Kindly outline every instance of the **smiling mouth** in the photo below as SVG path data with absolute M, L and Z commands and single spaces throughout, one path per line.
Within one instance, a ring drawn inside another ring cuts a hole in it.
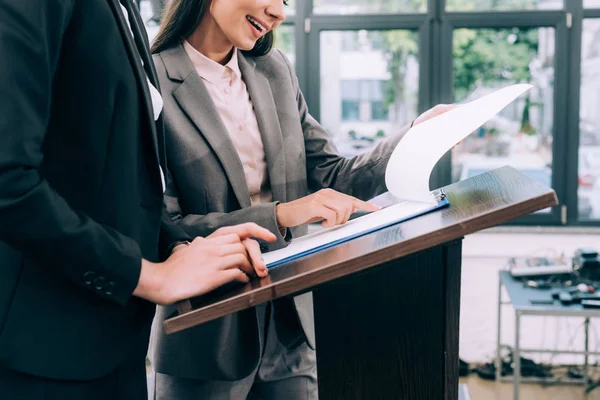
M 263 32 L 266 31 L 266 28 L 257 21 L 251 16 L 247 15 L 246 18 L 259 32 Z

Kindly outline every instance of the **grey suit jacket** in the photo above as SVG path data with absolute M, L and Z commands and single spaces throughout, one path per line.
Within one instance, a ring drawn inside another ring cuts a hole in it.
M 154 57 L 164 100 L 164 114 L 169 165 L 166 204 L 172 219 L 178 222 L 191 236 L 204 236 L 221 227 L 246 222 L 254 222 L 271 230 L 278 238 L 277 243 L 260 243 L 263 253 L 286 246 L 290 239 L 306 233 L 306 226 L 291 229 L 284 238 L 277 227 L 275 207 L 278 202 L 287 202 L 306 196 L 312 191 L 328 187 L 366 200 L 385 191 L 384 174 L 390 155 L 407 128 L 376 146 L 368 153 L 346 159 L 337 152 L 328 134 L 309 113 L 290 63 L 280 51 L 274 50 L 265 56 L 252 58 L 239 53 L 239 66 L 251 97 L 264 144 L 273 199 L 272 203 L 252 207 L 242 165 L 231 139 L 202 80 L 195 70 L 182 46 L 178 45 L 162 52 Z M 221 380 L 237 380 L 249 375 L 259 364 L 261 349 L 255 309 L 246 310 L 170 336 L 163 334 L 162 321 L 174 312 L 173 307 L 160 307 L 155 322 L 151 351 L 154 367 L 158 372 L 189 378 Z M 276 328 L 281 342 L 289 348 L 305 342 L 315 349 L 312 295 L 307 294 L 293 298 L 274 301 Z

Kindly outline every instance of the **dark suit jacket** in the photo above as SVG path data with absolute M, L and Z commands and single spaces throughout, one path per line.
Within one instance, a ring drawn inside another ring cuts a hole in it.
M 0 366 L 30 374 L 59 379 L 84 380 L 100 377 L 115 368 L 130 351 L 133 345 L 147 335 L 154 308 L 152 304 L 130 296 L 138 282 L 142 258 L 159 261 L 159 247 L 166 250 L 173 241 L 189 237 L 166 218 L 161 221 L 163 193 L 159 163 L 166 169 L 162 130 L 154 123 L 145 72 L 138 57 L 141 52 L 151 77 L 156 81 L 137 11 L 128 3 L 129 12 L 137 18 L 133 26 L 141 51 L 137 50 L 116 0 L 0 0 Z
M 298 199 L 322 188 L 331 188 L 364 199 L 371 198 L 385 191 L 384 172 L 392 152 L 407 128 L 377 146 L 368 153 L 349 159 L 340 156 L 327 133 L 309 113 L 295 75 L 288 61 L 278 49 L 263 57 L 251 58 L 238 53 L 239 65 L 253 104 L 264 145 L 274 203 L 251 206 L 247 184 L 239 156 L 204 84 L 181 45 L 177 45 L 154 56 L 165 102 L 165 124 L 170 176 L 166 198 L 169 213 L 191 236 L 205 235 L 222 226 L 246 222 L 255 222 L 269 229 L 279 237 L 276 243 L 261 243 L 263 252 L 277 249 L 287 245 L 287 238 L 280 235 L 275 214 L 276 202 L 287 202 Z M 255 309 L 249 309 L 167 337 L 160 323 L 173 312 L 173 307 L 159 307 L 151 342 L 154 367 L 160 372 L 187 377 L 222 380 L 234 380 L 247 376 L 258 364 L 261 352 Z M 276 300 L 274 316 L 279 339 L 289 348 L 305 341 L 315 348 L 312 297 L 309 293 L 292 299 Z M 292 238 L 306 234 L 306 225 L 290 230 Z

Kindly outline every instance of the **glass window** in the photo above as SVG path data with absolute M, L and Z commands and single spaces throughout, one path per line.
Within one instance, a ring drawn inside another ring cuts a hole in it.
M 536 10 L 559 9 L 563 9 L 563 0 L 447 0 L 446 5 L 447 3 L 446 9 L 449 11 L 485 11 L 496 10 L 500 11 L 519 10 Z
M 422 13 L 427 11 L 427 0 L 379 0 L 375 1 L 371 0 L 314 0 L 314 13 L 319 14 L 352 14 L 379 13 L 383 14 L 388 13 Z
M 321 32 L 320 98 L 321 98 L 320 122 L 333 137 L 339 150 L 348 157 L 365 150 L 382 138 L 391 134 L 412 121 L 417 116 L 419 71 L 418 52 L 418 36 L 416 32 L 405 30 L 379 31 L 361 31 L 329 31 Z M 350 45 L 349 38 L 354 38 L 356 45 Z
M 384 121 L 388 120 L 389 116 L 389 110 L 386 104 L 382 101 L 371 101 L 371 119 L 374 121 Z M 385 133 L 382 131 L 378 131 L 375 135 L 385 136 Z
M 360 88 L 361 81 L 357 80 L 342 80 L 340 82 L 341 94 L 341 98 L 347 100 L 355 100 L 357 101 L 361 99 Z
M 290 61 L 293 67 L 295 64 L 295 42 L 294 25 L 280 25 L 275 32 L 275 46 L 283 52 Z
M 552 179 L 552 158 L 553 124 L 555 32 L 553 28 L 515 28 L 511 29 L 460 29 L 455 31 L 453 39 L 454 97 L 455 102 L 469 101 L 511 84 L 527 82 L 535 87 L 506 108 L 476 132 L 467 137 L 452 153 L 452 167 L 453 181 L 465 179 L 479 173 L 507 165 L 513 166 L 549 186 Z
M 360 110 L 360 102 L 356 100 L 342 100 L 342 121 L 358 121 L 360 116 L 359 114 Z
M 139 2 L 139 7 L 141 17 L 144 22 L 145 27 L 148 37 L 150 43 L 152 43 L 159 31 L 160 26 L 158 22 L 155 18 L 152 2 L 147 0 L 143 0 Z
M 347 31 L 345 32 L 340 32 L 341 39 L 342 43 L 342 51 L 347 52 L 354 51 L 358 51 L 359 47 L 358 32 L 356 31 Z
M 581 73 L 580 109 L 580 120 L 579 125 L 580 131 L 578 173 L 578 214 L 580 220 L 600 220 L 600 114 L 597 109 L 600 102 L 600 20 L 590 19 L 583 22 Z
M 296 11 L 296 5 L 297 1 L 295 0 L 288 0 L 288 4 L 285 8 L 285 10 L 286 16 L 293 15 L 295 15 Z
M 600 0 L 583 0 L 583 6 L 586 8 L 596 8 L 600 9 Z

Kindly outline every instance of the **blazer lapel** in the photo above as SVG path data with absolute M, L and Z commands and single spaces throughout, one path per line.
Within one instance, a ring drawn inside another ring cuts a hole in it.
M 129 14 L 133 19 L 132 24 L 132 28 L 137 49 L 145 49 L 140 54 L 147 77 L 155 88 L 160 91 L 160 87 L 158 78 L 152 57 L 147 34 L 139 11 L 133 1 L 128 0 L 124 0 Z M 159 155 L 160 164 L 166 169 L 167 165 L 166 160 L 166 151 L 164 139 L 164 126 L 161 113 L 159 120 L 152 124 L 156 131 L 153 130 L 154 143 L 157 148 Z M 154 116 L 152 108 L 152 117 Z
M 174 91 L 173 95 L 179 105 L 190 118 L 216 154 L 222 165 L 239 203 L 242 208 L 251 207 L 250 196 L 241 161 L 228 132 L 201 77 L 196 72 L 182 45 L 168 51 L 163 58 L 169 75 L 183 80 L 182 84 Z
M 142 52 L 138 51 L 138 48 L 132 36 L 128 25 L 121 10 L 119 0 L 108 0 L 111 6 L 119 27 L 133 70 L 138 82 L 138 85 L 143 94 L 143 100 L 145 108 L 148 125 L 151 130 L 152 141 L 154 152 L 157 158 L 157 163 L 160 163 L 156 128 L 151 97 L 147 83 L 147 75 L 141 62 Z M 133 3 L 129 0 L 124 0 L 124 5 L 131 17 L 136 14 L 132 7 Z M 136 29 L 139 37 L 139 29 L 136 28 L 137 24 L 132 24 L 132 29 L 135 33 Z M 135 21 L 135 17 L 130 19 Z M 144 61 L 145 65 L 148 62 Z
M 271 88 L 269 79 L 260 71 L 256 71 L 255 66 L 255 62 L 251 59 L 247 59 L 243 56 L 242 52 L 238 51 L 238 63 L 248 90 L 254 108 L 264 147 L 272 193 L 274 201 L 286 202 L 286 178 L 285 174 L 286 168 L 285 152 L 282 132 L 273 95 Z

